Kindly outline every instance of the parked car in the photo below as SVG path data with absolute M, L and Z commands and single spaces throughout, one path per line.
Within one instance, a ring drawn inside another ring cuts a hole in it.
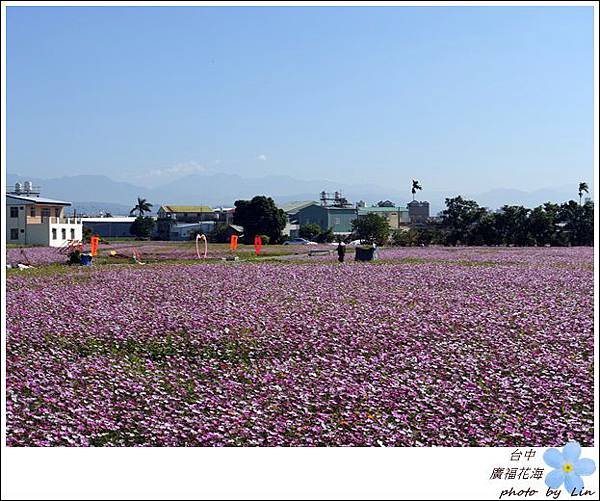
M 361 240 L 354 240 L 350 242 L 349 241 L 348 245 L 354 247 L 361 245 L 363 245 L 363 241 Z
M 284 242 L 283 241 L 283 245 L 317 245 L 317 243 L 315 242 L 310 241 L 303 238 L 293 238 L 295 239 L 288 240 Z

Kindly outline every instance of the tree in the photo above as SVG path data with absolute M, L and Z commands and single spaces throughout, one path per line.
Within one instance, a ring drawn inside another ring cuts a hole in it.
M 276 207 L 272 198 L 263 196 L 256 196 L 251 200 L 237 200 L 235 203 L 234 224 L 240 225 L 244 227 L 244 241 L 249 244 L 253 243 L 255 235 L 268 235 L 270 243 L 276 243 L 280 241 L 282 236 L 282 232 L 286 225 L 287 221 L 287 217 L 284 211 Z
M 149 212 L 150 212 L 152 207 L 153 207 L 152 204 L 148 203 L 147 200 L 139 197 L 137 199 L 137 204 L 131 209 L 130 214 L 131 215 L 135 215 L 133 214 L 137 213 L 139 217 L 143 217 L 144 213 Z
M 420 185 L 418 180 L 412 180 L 412 187 L 411 192 L 413 196 L 413 202 L 415 199 L 415 195 L 417 191 L 418 190 L 422 190 L 422 188 Z
M 321 231 L 321 232 L 316 238 L 316 242 L 321 243 L 329 243 L 334 241 L 335 237 L 334 233 L 332 228 L 329 228 L 325 231 Z
M 155 222 L 152 217 L 148 217 L 138 216 L 132 224 L 130 228 L 130 233 L 138 238 L 149 238 L 151 235 L 154 228 Z
M 530 237 L 529 224 L 529 217 L 530 209 L 521 206 L 511 205 L 504 205 L 496 215 L 497 224 L 503 243 L 507 245 L 511 244 L 519 246 L 524 246 L 533 243 Z
M 230 240 L 230 236 L 228 232 L 228 225 L 224 223 L 217 223 L 214 228 L 212 232 L 208 236 L 210 241 L 216 243 L 228 243 Z
M 384 200 L 386 201 L 380 201 L 377 203 L 377 207 L 395 207 L 395 205 L 392 201 L 388 200 Z
M 576 201 L 571 201 L 563 203 L 560 207 L 558 214 L 558 221 L 563 224 L 563 230 L 566 234 L 567 240 L 570 245 L 593 245 L 593 204 L 590 200 L 583 205 L 578 205 Z
M 497 215 L 494 213 L 483 209 L 483 213 L 480 208 L 480 212 L 477 216 L 471 229 L 468 239 L 470 245 L 497 245 L 501 243 L 501 239 L 497 227 Z
M 487 212 L 485 208 L 479 207 L 476 201 L 464 199 L 460 196 L 452 198 L 445 198 L 446 208 L 441 215 L 441 227 L 445 234 L 445 243 L 449 245 L 465 244 L 469 244 L 473 237 L 476 231 L 477 225 L 484 214 Z
M 392 235 L 392 241 L 393 245 L 403 247 L 410 246 L 414 245 L 414 234 L 409 230 L 395 230 Z
M 586 182 L 580 182 L 579 185 L 578 193 L 579 197 L 579 204 L 581 207 L 582 203 L 582 196 L 584 192 L 588 194 L 589 194 L 589 188 Z
M 387 219 L 374 213 L 368 213 L 367 215 L 356 219 L 352 221 L 352 232 L 355 238 L 366 241 L 368 243 L 375 243 L 378 245 L 384 245 L 388 239 L 390 230 Z
M 538 246 L 542 246 L 555 243 L 556 239 L 557 226 L 556 225 L 556 215 L 552 208 L 552 204 L 548 203 L 534 208 L 530 213 L 529 216 L 528 226 L 531 239 Z
M 321 233 L 321 228 L 318 224 L 312 223 L 308 223 L 310 224 L 305 224 L 300 226 L 299 231 L 299 237 L 307 239 L 312 241 L 318 237 Z

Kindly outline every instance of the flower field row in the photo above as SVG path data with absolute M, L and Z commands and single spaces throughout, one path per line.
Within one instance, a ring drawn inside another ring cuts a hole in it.
M 97 256 L 106 258 L 110 257 L 110 252 L 114 251 L 118 258 L 131 258 L 134 251 L 143 260 L 155 261 L 178 260 L 198 260 L 194 244 L 189 242 L 178 242 L 158 241 L 156 242 L 117 242 L 106 244 L 101 244 Z M 11 248 L 6 251 L 7 264 L 15 265 L 19 263 L 40 266 L 57 263 L 67 263 L 67 254 L 66 249 L 43 247 L 29 247 L 27 248 Z M 230 252 L 226 244 L 209 244 L 207 257 L 211 259 L 218 259 L 233 254 L 244 257 L 254 254 L 254 248 L 250 246 L 240 246 L 239 250 L 234 253 Z M 264 246 L 261 251 L 261 255 L 266 256 L 277 254 L 307 253 L 306 246 Z M 89 252 L 90 247 L 88 243 L 84 247 L 84 252 Z M 200 251 L 203 255 L 203 247 Z
M 494 261 L 488 266 L 465 266 L 442 257 L 453 251 L 421 249 L 391 251 L 379 264 L 349 262 L 338 266 L 334 256 L 308 264 L 301 262 L 227 263 L 78 268 L 56 275 L 11 274 L 7 282 L 7 439 L 10 446 L 422 446 L 549 446 L 575 440 L 586 446 L 593 443 L 593 249 L 514 249 L 490 258 L 484 251 L 469 249 L 457 261 Z M 393 262 L 408 257 L 423 258 L 413 262 Z

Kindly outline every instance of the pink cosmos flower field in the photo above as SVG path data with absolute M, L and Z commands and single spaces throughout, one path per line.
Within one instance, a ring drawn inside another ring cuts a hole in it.
M 336 256 L 244 262 L 203 262 L 75 267 L 44 273 L 43 268 L 11 272 L 7 278 L 7 441 L 10 446 L 550 446 L 576 440 L 583 446 L 593 446 L 593 248 L 532 249 L 381 249 L 379 261 L 367 263 L 337 263 Z

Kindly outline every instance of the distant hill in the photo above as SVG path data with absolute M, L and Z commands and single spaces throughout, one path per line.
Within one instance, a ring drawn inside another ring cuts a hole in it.
M 388 199 L 402 206 L 412 199 L 407 189 L 366 184 L 356 185 L 327 180 L 301 180 L 288 176 L 243 177 L 238 175 L 220 173 L 216 174 L 194 174 L 178 179 L 155 188 L 148 188 L 126 182 L 116 181 L 102 175 L 81 175 L 44 179 L 14 174 L 7 174 L 7 186 L 12 187 L 14 183 L 29 180 L 41 187 L 44 196 L 71 201 L 78 212 L 89 213 L 110 212 L 114 215 L 127 214 L 138 196 L 148 199 L 156 211 L 161 204 L 205 204 L 213 206 L 232 206 L 236 199 L 247 199 L 258 194 L 271 196 L 279 203 L 300 200 L 318 200 L 322 189 L 330 192 L 342 190 L 344 196 L 351 202 L 362 200 L 371 203 Z M 468 193 L 432 191 L 425 189 L 419 193 L 419 198 L 430 202 L 432 215 L 444 209 L 444 198 L 459 195 L 476 200 L 480 205 L 495 209 L 505 204 L 515 204 L 533 207 L 549 201 L 560 202 L 577 198 L 577 186 L 563 186 L 555 188 L 541 189 L 528 192 L 523 190 L 500 188 L 480 193 Z

